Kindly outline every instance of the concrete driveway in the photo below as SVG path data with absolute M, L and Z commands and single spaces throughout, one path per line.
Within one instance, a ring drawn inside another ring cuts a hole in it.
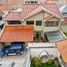
M 2 59 L 0 62 L 0 67 L 23 67 L 24 61 L 26 57 L 26 52 L 24 52 L 23 55 L 17 56 L 6 56 L 3 58 Z

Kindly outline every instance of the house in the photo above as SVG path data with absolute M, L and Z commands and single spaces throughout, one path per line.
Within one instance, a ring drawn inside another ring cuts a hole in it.
M 4 15 L 4 12 L 0 12 L 0 20 L 2 20 L 2 16 Z
M 56 42 L 57 47 L 61 55 L 60 54 L 60 58 L 62 59 L 62 64 L 65 66 L 67 66 L 67 39 L 66 39 Z
M 45 1 L 45 3 L 41 3 L 37 4 L 39 3 L 35 4 L 23 4 L 22 7 L 22 11 L 20 12 L 11 12 L 2 19 L 7 22 L 4 24 L 8 25 L 12 25 L 16 24 L 14 25 L 20 24 L 21 25 L 30 26 L 30 25 L 34 27 L 34 40 L 37 40 L 42 41 L 40 40 L 48 41 L 47 37 L 46 33 L 47 34 L 46 32 L 50 32 L 57 31 L 60 29 L 60 25 L 63 19 L 63 18 L 59 10 L 59 8 L 58 8 L 56 3 L 54 2 L 56 1 L 47 0 L 49 1 Z M 62 38 L 61 36 L 59 40 L 64 38 L 62 34 Z M 59 36 L 58 38 L 54 41 L 58 40 Z
M 67 29 L 66 31 L 67 25 L 67 4 L 64 5 L 60 7 L 60 11 L 62 15 L 64 18 L 64 23 L 61 24 L 61 28 L 63 32 L 67 33 Z

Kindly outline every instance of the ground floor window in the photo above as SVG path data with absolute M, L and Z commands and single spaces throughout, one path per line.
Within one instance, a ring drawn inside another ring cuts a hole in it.
M 55 27 L 59 25 L 59 21 L 46 21 L 45 24 L 46 27 Z

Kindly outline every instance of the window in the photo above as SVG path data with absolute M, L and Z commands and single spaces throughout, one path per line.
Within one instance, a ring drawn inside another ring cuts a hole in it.
M 2 16 L 0 16 L 0 22 L 2 20 Z
M 26 21 L 26 24 L 29 25 L 34 25 L 34 21 Z
M 45 21 L 45 26 L 48 27 L 54 27 L 59 25 L 59 21 L 47 21 L 46 23 Z
M 42 21 L 36 21 L 36 26 L 42 26 Z
M 33 4 L 38 3 L 38 1 L 25 1 L 25 4 Z
M 21 24 L 21 22 L 19 21 L 8 21 L 8 24 Z

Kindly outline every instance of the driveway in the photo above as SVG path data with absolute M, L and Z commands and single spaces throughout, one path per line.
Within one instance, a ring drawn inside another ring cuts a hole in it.
M 23 67 L 24 61 L 26 57 L 26 52 L 24 52 L 23 55 L 17 56 L 7 56 L 3 58 L 2 57 L 2 61 L 0 61 L 0 67 Z

